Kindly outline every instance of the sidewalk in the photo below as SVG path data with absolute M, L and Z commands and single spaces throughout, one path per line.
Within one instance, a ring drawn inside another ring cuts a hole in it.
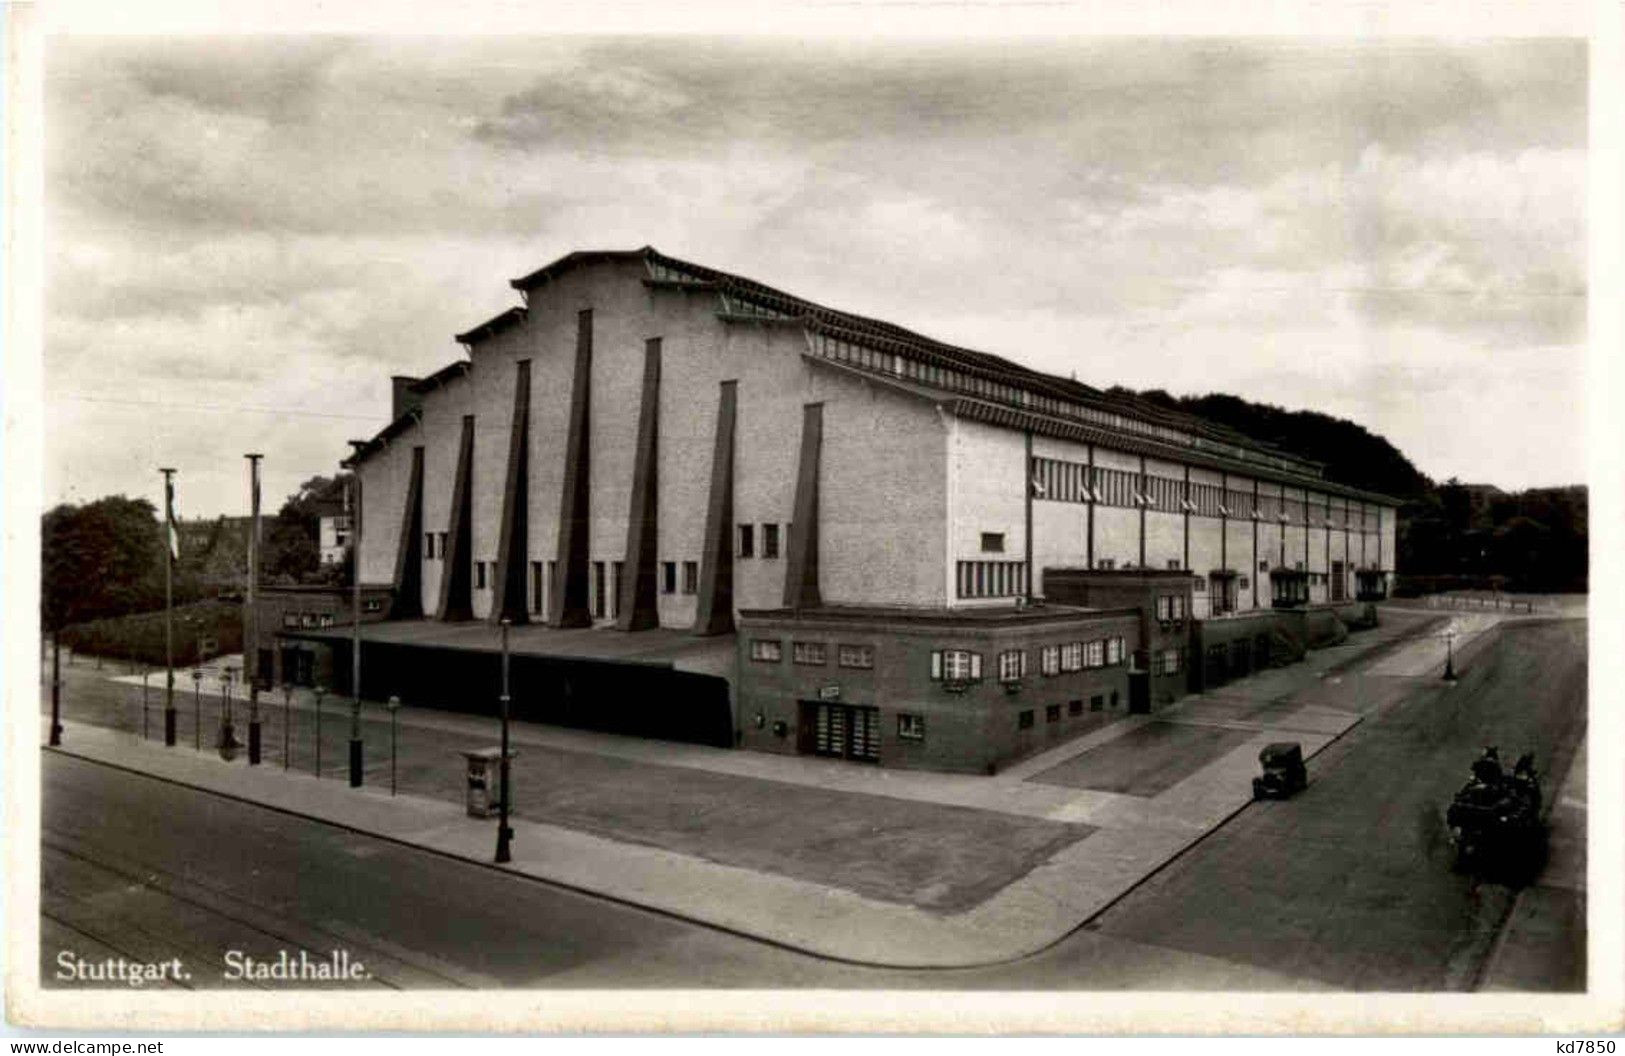
M 1260 746 L 1275 740 L 1297 740 L 1311 756 L 1362 719 L 1360 701 L 1330 703 L 1340 671 L 1359 669 L 1362 656 L 1386 649 L 1376 663 L 1431 642 L 1402 643 L 1432 618 L 1419 612 L 1315 654 L 1296 666 L 1261 673 L 1151 715 L 1127 717 L 989 777 L 886 770 L 806 757 L 773 756 L 516 724 L 514 871 L 688 918 L 824 956 L 897 967 L 973 966 L 1022 957 L 1058 941 L 1247 804 Z M 266 728 L 266 764 L 255 768 L 191 750 L 187 735 L 175 750 L 133 734 L 82 721 L 70 706 L 62 751 L 486 864 L 494 851 L 495 822 L 465 816 L 459 749 L 494 745 L 497 725 L 489 718 L 416 709 L 401 715 L 401 796 L 389 796 L 388 726 L 380 708 L 364 708 L 368 763 L 365 788 L 352 790 L 343 779 L 348 703 L 328 697 L 321 780 L 309 773 L 314 754 L 309 694 L 294 694 L 288 770 L 282 768 L 280 726 Z M 281 692 L 261 701 L 268 723 L 280 722 Z M 238 738 L 246 739 L 246 712 L 237 708 Z

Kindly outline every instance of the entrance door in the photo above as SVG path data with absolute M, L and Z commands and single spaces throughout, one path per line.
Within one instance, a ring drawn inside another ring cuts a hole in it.
M 1343 561 L 1332 562 L 1331 569 L 1331 600 L 1335 602 L 1345 600 L 1346 588 Z
M 815 755 L 878 763 L 880 739 L 879 707 L 807 701 L 800 704 L 804 714 L 810 713 L 811 751 Z
M 1150 672 L 1146 670 L 1129 672 L 1129 709 L 1131 713 L 1141 714 L 1150 713 Z

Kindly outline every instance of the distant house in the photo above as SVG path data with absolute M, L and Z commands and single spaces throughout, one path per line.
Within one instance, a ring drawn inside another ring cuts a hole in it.
M 343 496 L 342 484 L 336 484 L 332 491 L 318 500 L 316 506 L 318 513 L 318 543 L 322 565 L 333 565 L 342 563 L 351 540 L 352 527 L 350 514 L 346 512 Z

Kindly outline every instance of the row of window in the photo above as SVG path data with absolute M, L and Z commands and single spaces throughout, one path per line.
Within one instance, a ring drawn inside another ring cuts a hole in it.
M 1025 709 L 1017 713 L 1017 729 L 1029 729 L 1035 726 L 1035 709 Z M 1061 720 L 1061 705 L 1057 704 L 1045 705 L 1045 723 L 1055 723 Z M 1088 710 L 1092 712 L 1106 711 L 1107 701 L 1106 695 L 1095 695 L 1090 698 Z M 1074 699 L 1067 703 L 1067 714 L 1074 717 L 1084 714 L 1084 702 L 1080 699 Z M 1120 695 L 1114 690 L 1110 695 L 1110 706 L 1114 709 L 1120 706 Z
M 1192 448 L 1223 453 L 1237 459 L 1275 466 L 1284 470 L 1302 472 L 1309 468 L 1300 460 L 1275 455 L 1128 416 L 1108 410 L 1037 393 L 941 365 L 890 352 L 884 352 L 825 333 L 817 333 L 812 340 L 815 354 L 869 369 L 1050 414 L 1059 415 L 1118 430 L 1154 437 Z
M 874 665 L 874 649 L 870 645 L 842 643 L 837 646 L 837 662 L 840 667 L 858 669 L 872 669 Z M 792 646 L 793 663 L 816 666 L 828 664 L 828 646 L 825 642 L 793 641 Z M 750 660 L 759 662 L 774 663 L 782 662 L 783 654 L 781 639 L 752 639 L 750 643 Z
M 1033 497 L 1051 501 L 1099 504 L 1124 507 L 1143 507 L 1170 512 L 1190 512 L 1201 516 L 1267 519 L 1305 524 L 1306 505 L 1303 499 L 1261 494 L 1177 479 L 1056 459 L 1034 457 L 1032 468 Z M 1380 526 L 1380 510 L 1365 510 L 1311 503 L 1307 507 L 1308 524 L 1316 526 L 1374 529 Z
M 1121 664 L 1126 661 L 1126 643 L 1122 636 L 1044 646 L 1039 649 L 1039 665 L 1041 673 L 1046 677 Z M 931 677 L 933 681 L 962 682 L 976 682 L 982 679 L 982 654 L 969 650 L 938 650 L 931 653 Z M 1003 650 L 996 656 L 998 677 L 1001 682 L 1014 682 L 1026 678 L 1028 671 L 1027 650 Z

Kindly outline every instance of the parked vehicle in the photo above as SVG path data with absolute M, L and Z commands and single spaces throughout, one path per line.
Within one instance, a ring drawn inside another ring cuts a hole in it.
M 1509 776 L 1504 770 L 1495 747 L 1489 747 L 1472 766 L 1472 778 L 1457 792 L 1446 813 L 1446 821 L 1457 851 L 1457 867 L 1486 872 L 1517 872 L 1532 868 L 1544 847 L 1544 828 L 1541 818 L 1542 794 L 1532 752 L 1520 756 Z
M 1307 786 L 1307 773 L 1300 744 L 1296 742 L 1276 742 L 1265 746 L 1258 755 L 1264 773 L 1252 781 L 1254 799 L 1273 798 L 1287 798 Z

